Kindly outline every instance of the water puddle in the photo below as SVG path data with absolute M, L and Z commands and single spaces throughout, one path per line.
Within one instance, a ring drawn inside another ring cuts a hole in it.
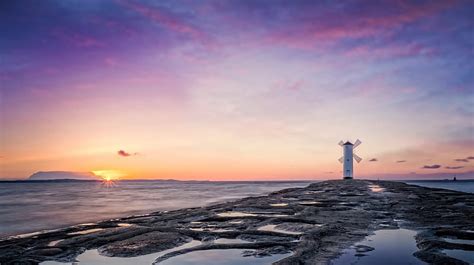
M 9 237 L 10 238 L 24 238 L 33 237 L 41 234 L 44 232 L 31 232 L 33 233 L 29 233 L 21 234 Z
M 272 217 L 285 217 L 290 216 L 286 214 L 282 214 L 271 212 L 257 212 L 253 213 L 234 211 L 230 211 L 228 212 L 218 213 L 217 215 L 221 217 L 251 217 L 255 216 Z
M 197 246 L 201 244 L 201 241 L 194 240 L 190 242 L 177 247 L 162 251 L 161 252 L 153 253 L 136 257 L 109 257 L 100 255 L 97 249 L 89 250 L 86 251 L 77 257 L 75 262 L 61 263 L 63 262 L 50 261 L 42 262 L 41 265 L 63 265 L 67 264 L 76 265 L 80 264 L 89 265 L 108 265 L 112 264 L 117 265 L 144 264 L 152 264 L 156 258 L 171 252 L 183 249 Z
M 412 255 L 418 250 L 415 239 L 416 231 L 405 229 L 401 229 L 391 230 L 393 229 L 377 230 L 374 235 L 370 235 L 350 248 L 345 250 L 341 256 L 330 262 L 331 265 L 344 265 L 348 264 L 357 265 L 377 265 L 381 264 L 388 265 L 409 264 L 413 265 L 426 264 Z
M 244 217 L 257 216 L 257 214 L 243 212 L 235 211 L 230 211 L 228 212 L 218 213 L 217 215 L 220 217 Z
M 24 238 L 30 238 L 30 237 L 34 238 L 40 235 L 48 233 L 60 231 L 62 229 L 54 229 L 52 230 L 44 230 L 35 232 L 20 234 L 12 236 L 7 237 L 7 239 Z
M 386 189 L 384 188 L 383 188 L 378 185 L 374 185 L 376 184 L 372 185 L 368 185 L 369 189 L 373 192 L 382 192 Z
M 76 225 L 77 226 L 89 226 L 96 225 L 96 223 L 84 223 Z
M 197 251 L 173 257 L 164 261 L 158 264 L 163 265 L 193 265 L 197 264 L 216 265 L 245 265 L 249 264 L 256 265 L 267 265 L 282 259 L 291 255 L 291 253 L 285 254 L 275 254 L 270 256 L 258 257 L 258 258 L 251 256 L 243 257 L 242 253 L 246 249 L 228 249 L 224 250 L 218 249 L 220 250 L 209 250 Z
M 288 203 L 273 203 L 275 204 L 270 204 L 270 206 L 275 207 L 283 207 L 288 206 Z
M 264 231 L 268 231 L 280 233 L 287 234 L 297 235 L 304 234 L 301 232 L 297 232 L 280 229 L 276 228 L 277 225 L 266 225 L 258 228 L 257 230 Z
M 474 245 L 474 240 L 461 239 L 455 238 L 450 238 L 447 237 L 443 238 L 444 241 L 457 244 L 465 244 Z
M 83 230 L 81 231 L 73 232 L 66 234 L 69 235 L 83 235 L 93 233 L 104 230 L 103 228 L 95 228 L 93 229 Z
M 474 251 L 470 251 L 455 249 L 446 249 L 441 252 L 449 256 L 457 259 L 462 260 L 470 264 L 474 264 Z
M 120 227 L 128 227 L 132 226 L 132 224 L 126 223 L 118 223 L 117 226 Z
M 215 242 L 213 243 L 218 244 L 236 244 L 247 243 L 251 243 L 251 242 L 240 239 L 232 239 L 224 238 L 220 238 L 213 241 Z
M 228 232 L 233 231 L 235 230 L 229 229 L 212 228 L 190 228 L 190 230 L 197 231 L 201 231 L 218 232 Z
M 62 240 L 55 240 L 48 243 L 48 246 L 51 247 L 55 246 L 60 242 L 64 240 L 65 239 L 60 239 Z
M 303 201 L 298 203 L 301 205 L 314 205 L 321 204 L 321 202 L 315 201 Z

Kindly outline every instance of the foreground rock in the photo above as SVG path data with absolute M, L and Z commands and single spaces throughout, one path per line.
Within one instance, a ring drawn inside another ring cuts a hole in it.
M 444 237 L 474 241 L 474 195 L 460 192 L 420 187 L 397 182 L 349 180 L 317 182 L 305 188 L 281 190 L 266 196 L 248 198 L 206 207 L 185 209 L 168 212 L 157 212 L 147 215 L 129 217 L 100 222 L 92 225 L 71 227 L 23 238 L 10 238 L 0 242 L 0 264 L 36 264 L 48 260 L 70 262 L 87 249 L 98 249 L 103 256 L 129 257 L 153 253 L 179 246 L 196 239 L 203 243 L 193 247 L 181 249 L 156 257 L 155 264 L 175 256 L 195 251 L 214 249 L 244 249 L 244 255 L 262 256 L 280 253 L 291 253 L 290 256 L 275 263 L 279 265 L 288 264 L 326 264 L 344 249 L 356 243 L 377 229 L 398 228 L 401 219 L 405 227 L 421 231 L 416 238 L 420 250 L 414 255 L 430 264 L 468 264 L 441 253 L 445 249 L 474 250 L 471 244 L 447 242 Z M 360 253 L 373 251 L 372 247 L 357 245 Z M 222 238 L 233 239 L 220 243 Z

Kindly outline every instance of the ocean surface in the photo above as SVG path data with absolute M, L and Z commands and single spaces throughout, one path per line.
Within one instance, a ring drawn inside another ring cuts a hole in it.
M 198 182 L 152 181 L 119 181 L 107 186 L 100 182 L 90 181 L 49 181 L 47 182 L 0 182 L 0 238 L 8 236 L 48 229 L 62 228 L 67 226 L 138 214 L 143 214 L 155 211 L 172 210 L 183 208 L 204 206 L 219 202 L 233 200 L 249 196 L 262 195 L 282 189 L 296 187 L 305 187 L 312 182 Z
M 412 181 L 404 181 L 405 183 L 410 184 L 427 187 L 434 188 L 438 188 L 447 189 L 465 192 L 470 193 L 474 193 L 474 180 L 457 180 L 459 181 L 445 180 L 414 180 Z
M 173 210 L 182 208 L 203 206 L 250 196 L 263 195 L 282 189 L 296 187 L 305 187 L 312 182 L 198 182 L 152 181 L 120 181 L 111 186 L 106 186 L 99 182 L 90 181 L 62 182 L 0 182 L 0 238 L 13 235 L 63 227 L 79 224 L 132 215 L 149 213 L 154 211 Z M 474 181 L 403 181 L 407 183 L 429 187 L 442 188 L 474 193 Z

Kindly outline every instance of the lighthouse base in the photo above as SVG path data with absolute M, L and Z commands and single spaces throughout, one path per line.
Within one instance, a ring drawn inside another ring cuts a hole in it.
M 343 179 L 354 179 L 351 177 L 343 177 Z

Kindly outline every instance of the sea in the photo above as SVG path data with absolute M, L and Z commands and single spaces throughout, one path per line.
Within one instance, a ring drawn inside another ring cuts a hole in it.
M 30 181 L 0 182 L 0 239 L 9 236 L 45 230 L 54 229 L 80 224 L 115 218 L 149 213 L 157 211 L 166 211 L 192 207 L 198 207 L 246 197 L 263 195 L 286 188 L 305 187 L 312 183 L 308 181 L 234 182 L 182 181 L 142 180 L 138 181 L 125 180 L 106 183 L 95 181 Z
M 0 239 L 9 236 L 58 228 L 126 216 L 144 214 L 157 211 L 167 211 L 183 208 L 204 206 L 245 197 L 265 195 L 274 191 L 289 188 L 305 187 L 314 181 L 297 181 L 241 182 L 175 181 L 150 180 L 136 181 L 126 180 L 107 184 L 94 181 L 34 181 L 0 182 Z M 474 193 L 474 180 L 470 181 L 403 181 L 411 184 L 430 187 L 450 189 L 465 192 Z

